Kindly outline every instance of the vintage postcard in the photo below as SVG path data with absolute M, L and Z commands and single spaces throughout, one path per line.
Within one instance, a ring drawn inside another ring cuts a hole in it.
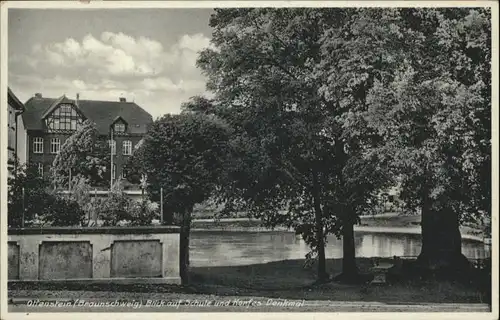
M 495 1 L 452 2 L 364 1 L 360 2 L 140 1 L 1 1 L 1 296 L 1 319 L 69 317 L 148 317 L 211 318 L 256 317 L 268 319 L 341 317 L 392 318 L 417 317 L 498 319 L 498 5 Z

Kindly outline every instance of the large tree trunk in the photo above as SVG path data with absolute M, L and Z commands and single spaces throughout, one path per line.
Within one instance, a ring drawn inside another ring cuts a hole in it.
M 343 250 L 342 269 L 342 273 L 336 276 L 333 280 L 346 283 L 362 283 L 367 280 L 367 276 L 360 275 L 359 270 L 356 264 L 355 249 L 354 226 L 355 217 L 354 217 L 352 212 L 346 212 L 346 213 L 342 222 L 342 234 Z
M 349 218 L 344 224 L 343 229 L 343 250 L 342 273 L 345 275 L 351 277 L 356 277 L 358 274 L 358 270 L 356 265 L 355 256 L 355 250 L 354 229 L 354 225 Z
M 321 193 L 317 179 L 316 174 L 313 174 L 313 194 L 315 217 L 315 224 L 316 236 L 318 248 L 318 281 L 323 282 L 329 279 L 329 275 L 326 271 L 326 265 L 325 246 L 324 233 L 323 214 L 321 206 Z
M 423 272 L 443 275 L 449 277 L 462 277 L 464 271 L 466 272 L 470 266 L 466 257 L 462 254 L 461 247 L 461 238 L 458 214 L 449 208 L 445 208 L 438 210 L 432 209 L 432 204 L 429 200 L 424 199 L 422 207 L 422 216 L 421 220 L 422 236 L 422 248 L 417 260 L 419 266 Z
M 180 230 L 180 248 L 179 255 L 180 253 L 179 261 L 179 265 L 181 281 L 182 285 L 187 285 L 189 282 L 189 246 L 190 238 L 191 216 L 191 212 L 187 211 L 182 214 Z
M 321 218 L 321 211 L 315 210 L 316 214 L 316 237 L 318 240 L 318 281 L 321 282 L 329 279 L 329 275 L 326 271 L 326 261 L 325 250 L 324 231 L 323 233 L 324 227 Z

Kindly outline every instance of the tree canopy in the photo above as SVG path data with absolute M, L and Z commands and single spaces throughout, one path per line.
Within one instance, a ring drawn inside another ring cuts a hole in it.
M 229 146 L 230 129 L 215 116 L 196 113 L 187 112 L 179 115 L 166 115 L 154 122 L 145 138 L 136 159 L 142 163 L 142 171 L 148 178 L 147 190 L 149 198 L 157 202 L 162 199 L 160 193 L 163 189 L 164 221 L 168 224 L 176 223 L 181 226 L 180 244 L 181 260 L 181 278 L 184 284 L 188 281 L 189 249 L 189 238 L 192 212 L 195 205 L 210 199 L 220 187 L 225 178 L 225 169 L 228 157 L 231 153 Z
M 144 141 L 141 153 L 144 170 L 148 177 L 148 193 L 158 202 L 160 188 L 164 189 L 164 202 L 173 212 L 180 213 L 191 210 L 194 205 L 208 199 L 217 187 L 223 175 L 225 160 L 229 153 L 228 149 L 229 129 L 220 121 L 214 117 L 197 114 L 184 113 L 180 115 L 167 115 L 154 122 Z
M 325 57 L 323 50 L 326 35 L 330 32 L 340 33 L 350 17 L 349 10 L 300 8 L 272 9 L 217 9 L 209 23 L 213 29 L 212 47 L 200 53 L 198 64 L 208 78 L 207 88 L 214 93 L 214 99 L 203 103 L 201 108 L 189 110 L 215 114 L 223 119 L 234 129 L 233 145 L 237 159 L 233 164 L 226 194 L 228 205 L 241 206 L 263 220 L 270 227 L 283 223 L 302 234 L 319 258 L 318 278 L 326 279 L 324 246 L 327 233 L 343 234 L 350 241 L 345 241 L 349 255 L 345 271 L 355 273 L 353 227 L 359 214 L 369 212 L 379 189 L 383 187 L 387 179 L 375 154 L 368 152 L 371 134 L 359 121 L 346 122 L 346 118 L 356 120 L 366 105 L 354 106 L 352 92 L 337 92 L 343 95 L 343 102 L 326 97 L 322 90 L 328 85 L 326 71 L 320 75 L 318 66 Z
M 422 213 L 423 248 L 421 257 L 427 264 L 452 264 L 461 251 L 459 223 L 472 220 L 482 215 L 491 215 L 491 51 L 491 15 L 487 8 L 462 9 L 411 9 L 397 11 L 398 24 L 396 34 L 406 45 L 394 47 L 392 42 L 379 46 L 382 56 L 391 57 L 391 68 L 373 79 L 373 88 L 368 92 L 367 100 L 369 107 L 365 117 L 369 126 L 377 130 L 384 142 L 377 151 L 389 160 L 392 167 L 402 178 L 402 196 L 409 209 L 420 209 Z M 371 26 L 380 22 L 372 19 Z
M 75 177 L 80 176 L 89 180 L 89 184 L 93 186 L 101 186 L 108 185 L 110 180 L 110 151 L 108 142 L 106 137 L 100 136 L 94 123 L 88 120 L 86 120 L 81 127 L 64 142 L 54 160 L 51 169 L 51 175 L 53 184 L 58 187 L 69 187 L 69 176 Z
M 381 188 L 401 181 L 402 195 L 408 208 L 422 211 L 423 244 L 438 241 L 456 253 L 460 251 L 459 221 L 480 214 L 490 214 L 491 189 L 490 126 L 490 14 L 488 9 L 372 8 L 348 9 L 281 8 L 216 9 L 210 20 L 213 30 L 211 47 L 199 53 L 198 65 L 208 78 L 207 87 L 213 94 L 213 99 L 197 98 L 185 108 L 194 112 L 217 115 L 235 130 L 232 140 L 234 160 L 230 169 L 230 178 L 223 191 L 229 209 L 241 207 L 252 212 L 269 226 L 284 224 L 296 228 L 319 254 L 319 278 L 324 277 L 324 240 L 327 233 L 342 234 L 345 243 L 353 243 L 353 226 L 361 213 L 370 212 Z M 345 272 L 355 269 L 353 248 L 348 245 L 344 249 Z M 437 250 L 433 256 L 438 256 L 445 251 Z

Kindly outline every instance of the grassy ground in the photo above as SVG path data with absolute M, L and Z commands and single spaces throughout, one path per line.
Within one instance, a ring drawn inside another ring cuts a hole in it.
M 123 292 L 129 298 L 137 293 L 147 293 L 154 299 L 159 297 L 163 299 L 169 295 L 179 299 L 186 295 L 194 299 L 198 299 L 208 296 L 246 296 L 288 299 L 323 300 L 338 301 L 373 301 L 391 303 L 485 303 L 486 297 L 476 285 L 434 281 L 404 282 L 396 284 L 381 286 L 353 285 L 340 284 L 331 282 L 326 284 L 315 285 L 315 268 L 303 268 L 304 260 L 298 259 L 243 266 L 205 267 L 191 268 L 191 286 L 159 285 L 110 285 L 106 284 L 88 285 L 76 282 L 72 284 L 55 284 L 9 283 L 9 298 L 28 296 L 35 298 L 48 294 L 57 295 L 57 290 L 104 292 Z M 327 269 L 333 275 L 341 272 L 341 259 L 329 259 L 327 263 Z M 369 271 L 371 264 L 370 259 L 357 259 L 361 271 Z
M 234 290 L 240 294 L 264 296 L 273 298 L 319 300 L 353 301 L 406 302 L 428 302 L 432 303 L 455 302 L 484 302 L 484 297 L 475 285 L 436 281 L 414 282 L 407 282 L 383 286 L 353 285 L 340 284 L 332 282 L 315 286 L 315 268 L 304 268 L 304 259 L 299 259 L 244 266 L 192 268 L 193 283 L 198 284 L 199 288 L 214 288 Z M 333 275 L 341 272 L 342 259 L 328 259 L 327 264 L 327 270 Z M 369 272 L 372 265 L 371 259 L 358 258 L 357 263 L 361 272 Z

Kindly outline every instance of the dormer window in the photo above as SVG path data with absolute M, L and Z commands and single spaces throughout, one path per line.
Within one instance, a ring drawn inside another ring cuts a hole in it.
M 114 131 L 118 133 L 122 133 L 125 132 L 125 124 L 120 122 L 114 124 Z
M 83 118 L 82 117 L 71 104 L 61 104 L 54 110 L 49 115 L 46 119 L 46 124 L 49 130 L 60 131 L 75 131 L 80 127 L 83 122 Z

